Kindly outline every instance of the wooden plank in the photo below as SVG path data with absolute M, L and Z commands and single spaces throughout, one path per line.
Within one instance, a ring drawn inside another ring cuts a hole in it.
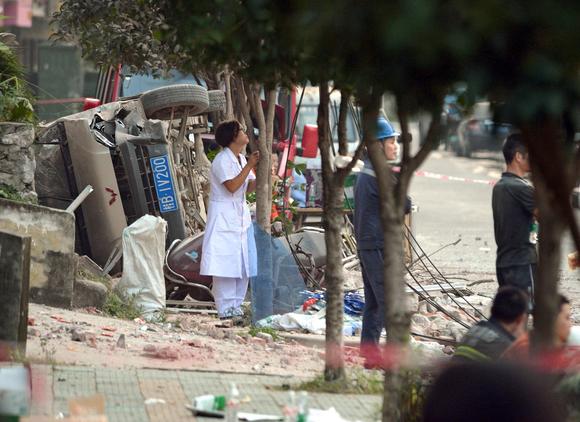
M 166 306 L 178 306 L 201 307 L 209 307 L 214 308 L 216 303 L 208 301 L 188 300 L 166 300 Z
M 217 310 L 203 309 L 179 308 L 169 307 L 167 308 L 166 308 L 168 313 L 185 313 L 204 314 L 217 315 Z

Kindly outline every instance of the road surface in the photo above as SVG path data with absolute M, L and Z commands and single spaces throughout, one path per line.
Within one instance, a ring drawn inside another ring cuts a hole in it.
M 493 294 L 497 286 L 495 280 L 495 260 L 496 246 L 494 241 L 491 202 L 492 186 L 468 181 L 457 181 L 437 179 L 438 175 L 490 181 L 499 179 L 504 167 L 504 162 L 500 152 L 476 153 L 471 159 L 455 157 L 453 153 L 439 150 L 432 153 L 420 170 L 434 173 L 431 177 L 415 176 L 411 182 L 410 193 L 414 203 L 418 204 L 418 212 L 413 215 L 415 236 L 427 254 L 431 254 L 439 249 L 445 247 L 431 256 L 433 263 L 446 275 L 457 280 L 465 279 L 469 282 L 480 281 L 475 289 Z M 573 307 L 578 310 L 580 317 L 580 270 L 572 272 L 567 269 L 566 255 L 574 250 L 567 236 L 562 242 L 561 291 L 573 300 Z M 444 247 L 458 240 L 458 244 Z

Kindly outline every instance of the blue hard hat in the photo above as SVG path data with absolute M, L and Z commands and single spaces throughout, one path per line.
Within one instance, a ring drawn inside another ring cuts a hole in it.
M 382 117 L 379 117 L 377 123 L 377 132 L 376 136 L 379 141 L 383 140 L 387 138 L 399 136 L 401 134 L 398 132 L 396 132 L 390 122 L 386 119 Z

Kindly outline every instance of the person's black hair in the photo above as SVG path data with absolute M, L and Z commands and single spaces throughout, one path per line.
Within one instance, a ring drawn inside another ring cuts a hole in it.
M 423 422 L 442 422 L 459 421 L 482 422 L 492 421 L 497 422 L 546 422 L 559 422 L 565 420 L 565 407 L 555 392 L 549 377 L 530 368 L 518 367 L 503 363 L 494 362 L 492 363 L 475 363 L 451 365 L 437 377 L 426 396 L 423 412 Z
M 507 323 L 515 322 L 520 316 L 528 311 L 529 304 L 528 303 L 529 299 L 527 294 L 522 290 L 513 286 L 505 286 L 500 287 L 494 299 L 491 310 L 491 316 L 500 321 Z
M 215 141 L 223 148 L 228 147 L 234 140 L 237 136 L 239 132 L 242 128 L 240 123 L 236 120 L 229 120 L 221 123 L 217 128 L 215 132 Z
M 567 304 L 571 304 L 570 303 L 569 299 L 565 296 L 561 294 L 558 295 L 559 310 L 561 310 L 563 306 L 563 305 Z
M 522 137 L 520 133 L 511 133 L 506 139 L 503 145 L 502 151 L 506 164 L 510 165 L 518 151 L 523 154 L 527 154 L 527 148 L 524 143 Z

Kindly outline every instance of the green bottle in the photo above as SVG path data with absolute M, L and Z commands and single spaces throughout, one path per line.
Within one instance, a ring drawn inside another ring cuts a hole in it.
M 533 220 L 533 221 L 530 228 L 529 241 L 532 244 L 537 244 L 538 240 L 538 224 L 536 220 Z
M 307 422 L 308 418 L 308 408 L 307 404 L 308 398 L 308 393 L 305 391 L 301 391 L 298 403 L 298 412 L 296 420 L 298 422 Z

